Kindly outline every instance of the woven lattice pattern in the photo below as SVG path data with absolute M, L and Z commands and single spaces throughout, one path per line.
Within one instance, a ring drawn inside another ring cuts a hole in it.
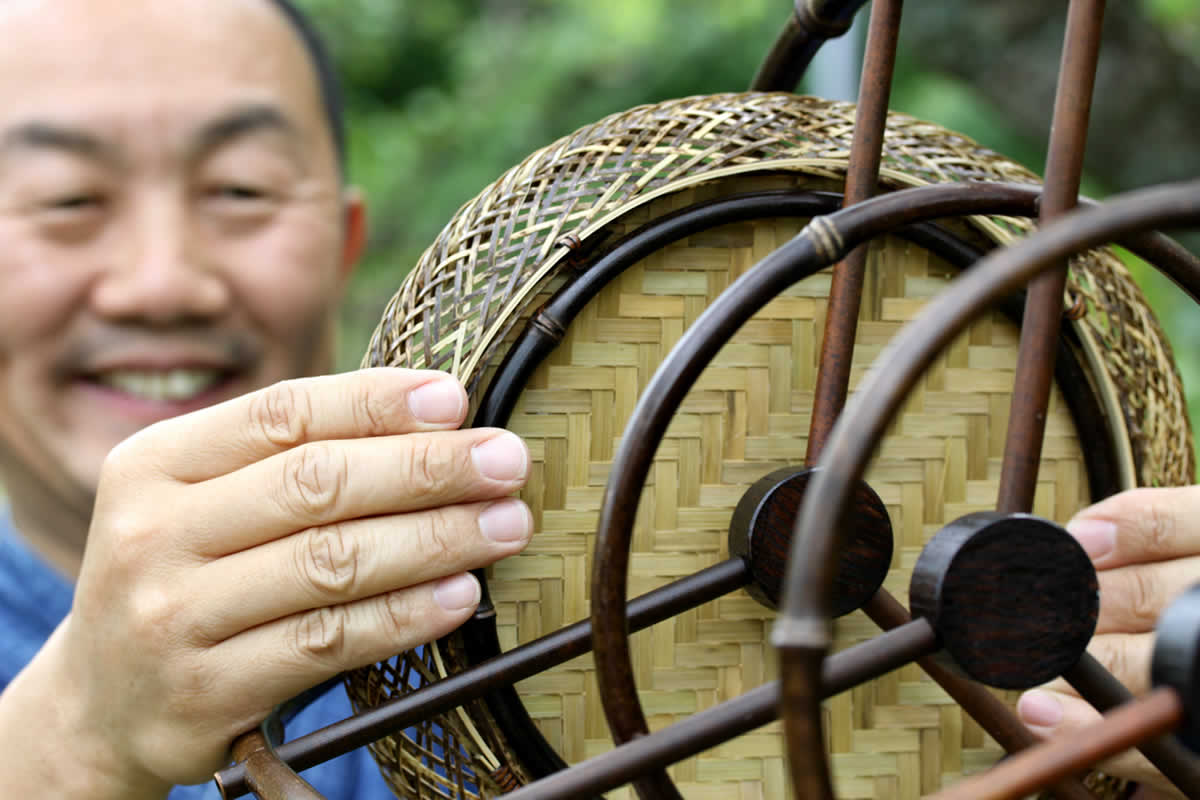
M 584 241 L 611 220 L 652 199 L 722 175 L 796 169 L 808 175 L 843 179 L 852 137 L 854 105 L 782 93 L 697 96 L 638 108 L 606 118 L 532 154 L 459 210 L 392 299 L 370 343 L 363 364 L 402 364 L 446 370 L 463 377 L 471 389 L 498 341 L 511 329 L 522 307 L 560 267 L 567 249 L 559 244 L 565 234 L 574 233 Z M 1087 319 L 1111 358 L 1105 361 L 1122 402 L 1142 404 L 1136 408 L 1122 406 L 1134 441 L 1140 483 L 1167 485 L 1187 482 L 1195 467 L 1182 387 L 1174 368 L 1162 373 L 1159 366 L 1172 363 L 1165 339 L 1124 267 L 1111 255 L 1089 254 L 1072 263 L 1071 290 L 1087 297 L 1094 312 Z M 885 139 L 881 180 L 889 188 L 962 181 L 1038 182 L 1030 171 L 963 136 L 903 115 L 891 114 Z M 989 223 L 992 238 L 1003 244 L 1032 228 L 1028 221 L 1005 219 Z M 1173 466 L 1166 475 L 1151 475 L 1164 460 Z
M 391 302 L 365 362 L 451 369 L 478 394 L 513 331 L 560 281 L 562 233 L 573 230 L 584 242 L 599 229 L 616 235 L 676 208 L 733 191 L 779 187 L 830 188 L 844 173 L 853 107 L 784 95 L 694 98 L 617 115 L 533 155 L 460 211 Z M 535 375 L 518 406 L 511 426 L 528 440 L 536 463 L 525 498 L 534 510 L 539 532 L 525 555 L 498 564 L 491 579 L 506 648 L 586 616 L 593 533 L 609 464 L 638 393 L 668 351 L 716 293 L 799 230 L 797 221 L 781 220 L 712 230 L 644 260 L 604 291 L 569 328 L 567 340 Z M 738 334 L 693 390 L 661 449 L 639 511 L 630 591 L 638 594 L 722 559 L 729 514 L 748 484 L 777 467 L 802 461 L 829 277 L 822 274 L 780 297 Z M 889 507 L 898 543 L 888 587 L 902 596 L 920 545 L 942 523 L 970 510 L 993 507 L 1016 348 L 1016 331 L 1002 318 L 981 320 L 946 352 L 913 395 L 867 478 Z M 914 667 L 832 700 L 826 708 L 832 761 L 842 797 L 911 797 L 994 762 L 1000 751 Z M 1070 291 L 1088 302 L 1085 343 L 1105 375 L 1093 383 L 1123 409 L 1140 483 L 1171 484 L 1192 480 L 1191 446 L 1179 383 L 1161 333 L 1117 259 L 1105 252 L 1075 260 Z M 771 614 L 746 596 L 736 594 L 634 636 L 635 669 L 653 727 L 758 685 L 772 676 L 776 661 L 764 643 Z M 478 708 L 377 745 L 375 753 L 397 793 L 404 797 L 469 796 L 496 792 L 470 777 L 514 769 L 505 739 Z M 876 243 L 855 356 L 855 384 L 887 339 L 951 276 L 948 267 L 908 244 Z M 885 159 L 885 180 L 891 188 L 949 180 L 1033 180 L 1023 169 L 937 127 L 894 116 Z M 581 658 L 519 686 L 538 728 L 569 762 L 610 746 L 587 658 Z M 786 797 L 779 729 L 771 726 L 678 766 L 673 773 L 689 798 Z M 1052 411 L 1035 511 L 1062 520 L 1087 501 L 1087 486 L 1071 421 L 1057 397 Z M 430 647 L 351 675 L 347 685 L 357 706 L 367 707 L 440 674 Z M 974 235 L 1005 243 L 1028 226 L 1011 220 L 973 220 Z M 838 625 L 839 647 L 875 634 L 870 623 L 854 616 Z M 462 747 L 472 753 L 469 771 L 437 762 Z M 441 655 L 455 669 L 453 639 Z M 430 748 L 431 735 L 454 739 Z
M 1100 257 L 1090 255 L 1073 263 L 1071 291 L 1086 303 L 1088 328 L 1109 353 L 1122 356 L 1106 358 L 1106 367 L 1118 389 L 1138 472 L 1138 485 L 1165 486 L 1189 484 L 1195 471 L 1194 452 L 1190 446 L 1192 436 L 1179 378 L 1174 369 L 1174 359 L 1168 340 L 1137 286 L 1124 273 L 1095 268 L 1104 264 Z
M 388 782 L 401 797 L 420 798 L 458 798 L 468 800 L 500 794 L 505 781 L 497 780 L 497 760 L 477 746 L 474 726 L 465 714 L 448 714 L 420 723 L 405 731 L 402 736 L 385 738 L 371 745 L 372 751 Z M 436 680 L 439 675 L 432 648 L 426 647 L 349 674 L 346 679 L 356 688 L 352 696 L 358 709 L 377 706 L 398 695 Z

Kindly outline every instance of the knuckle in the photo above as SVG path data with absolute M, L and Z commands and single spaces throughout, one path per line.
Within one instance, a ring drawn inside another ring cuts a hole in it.
M 324 598 L 341 598 L 352 594 L 359 582 L 362 553 L 358 539 L 348 533 L 342 525 L 334 524 L 309 530 L 301 538 L 298 550 L 298 570 L 304 581 L 316 590 L 317 594 Z
M 1153 628 L 1163 609 L 1164 599 L 1158 583 L 1146 571 L 1135 568 L 1131 570 L 1129 586 L 1128 609 L 1134 621 Z
M 163 466 L 161 455 L 164 443 L 178 440 L 179 421 L 175 418 L 157 421 L 136 431 L 117 443 L 107 452 L 102 460 L 99 472 L 99 485 L 103 487 L 111 483 L 124 481 L 134 478 L 143 480 L 149 475 L 169 478 L 173 477 Z
M 138 461 L 137 447 L 133 440 L 140 436 L 144 436 L 145 428 L 126 438 L 110 449 L 101 462 L 100 476 L 102 485 L 108 476 L 115 475 L 123 475 L 129 471 L 129 467 Z
M 416 527 L 415 537 L 418 551 L 424 560 L 441 564 L 448 563 L 455 560 L 461 548 L 460 538 L 454 535 L 455 526 L 451 523 L 448 512 L 442 508 L 415 515 L 414 523 Z
M 381 603 L 377 604 L 380 631 L 384 633 L 393 645 L 406 645 L 409 641 L 424 640 L 418 635 L 417 626 L 418 616 L 412 606 L 409 592 L 393 592 L 384 596 Z
M 305 441 L 312 418 L 312 409 L 309 397 L 295 381 L 285 381 L 273 385 L 256 394 L 251 401 L 249 412 L 252 428 L 271 444 L 283 448 L 293 447 Z
M 1150 663 L 1153 634 L 1116 634 L 1098 635 L 1089 646 L 1088 650 L 1105 668 L 1134 694 L 1141 694 L 1149 689 Z
M 102 529 L 106 532 L 108 558 L 107 562 L 110 570 L 133 577 L 144 571 L 146 565 L 157 560 L 158 554 L 164 547 L 163 531 L 161 527 L 137 512 L 126 510 L 108 516 Z
M 128 605 L 132 627 L 138 633 L 138 641 L 145 643 L 172 641 L 181 638 L 176 635 L 180 628 L 186 626 L 184 612 L 180 604 L 176 593 L 157 587 L 140 587 L 129 594 Z
M 1168 509 L 1156 503 L 1150 503 L 1143 507 L 1143 521 L 1142 530 L 1145 541 L 1144 545 L 1150 553 L 1163 553 L 1172 551 L 1172 542 L 1177 535 L 1175 519 Z
M 1110 637 L 1101 637 L 1094 640 L 1089 650 L 1092 654 L 1105 668 L 1109 673 L 1125 682 L 1123 676 L 1128 675 L 1128 665 L 1125 651 L 1120 646 L 1115 646 Z
M 450 485 L 456 472 L 453 450 L 449 444 L 434 437 L 418 436 L 409 440 L 407 468 L 409 486 L 414 494 L 439 494 L 444 492 Z
M 337 506 L 345 491 L 348 478 L 348 466 L 345 454 L 326 443 L 311 443 L 288 452 L 285 463 L 283 496 L 285 507 L 307 518 L 318 518 Z
M 335 606 L 316 609 L 300 614 L 290 628 L 290 640 L 295 651 L 300 658 L 306 661 L 316 660 L 322 662 L 340 662 L 346 648 L 347 612 L 344 607 Z
M 396 419 L 401 415 L 398 406 L 402 403 L 403 393 L 383 391 L 380 387 L 367 383 L 358 394 L 353 407 L 356 429 L 368 436 L 381 436 L 392 432 L 392 427 L 388 420 Z

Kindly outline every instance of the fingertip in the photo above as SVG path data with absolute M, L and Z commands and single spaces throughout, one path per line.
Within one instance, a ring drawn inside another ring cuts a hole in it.
M 523 482 L 528 478 L 530 459 L 528 448 L 520 436 L 497 428 L 498 434 L 476 445 L 472 450 L 472 459 L 479 473 L 492 480 L 508 483 Z
M 481 532 L 485 538 L 502 545 L 527 544 L 533 527 L 532 513 L 526 504 L 518 498 L 505 498 L 484 508 L 478 517 L 478 524 Z
M 474 609 L 481 600 L 481 588 L 477 579 L 469 572 L 441 579 L 435 584 L 433 592 L 434 600 L 443 610 L 456 613 Z
M 1040 735 L 1046 735 L 1062 722 L 1064 714 L 1062 704 L 1054 694 L 1047 691 L 1035 689 L 1024 693 L 1018 701 L 1016 710 L 1022 721 L 1036 733 Z
M 421 422 L 434 425 L 455 424 L 461 422 L 465 415 L 467 404 L 466 394 L 460 382 L 451 376 L 440 373 L 431 373 L 431 379 L 411 390 L 408 397 L 409 408 L 415 419 Z
M 1067 524 L 1066 529 L 1081 545 L 1090 559 L 1095 563 L 1099 563 L 1114 552 L 1118 528 L 1116 524 L 1110 520 L 1092 517 L 1084 517 L 1080 516 L 1073 519 Z

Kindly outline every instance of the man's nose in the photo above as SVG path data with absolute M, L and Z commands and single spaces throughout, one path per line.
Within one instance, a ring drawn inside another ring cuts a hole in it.
M 92 290 L 92 308 L 100 315 L 115 319 L 136 319 L 155 324 L 217 317 L 227 310 L 232 295 L 225 276 L 218 267 L 208 261 L 209 255 L 190 225 L 186 209 L 160 202 L 146 207 L 122 233 L 124 239 L 113 249 L 111 259 Z

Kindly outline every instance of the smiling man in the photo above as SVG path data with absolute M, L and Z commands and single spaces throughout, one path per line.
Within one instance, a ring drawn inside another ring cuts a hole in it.
M 439 373 L 379 370 L 319 378 L 330 369 L 336 305 L 364 242 L 363 201 L 343 183 L 341 122 L 335 86 L 317 41 L 293 7 L 278 0 L 14 0 L 0 8 L 0 174 L 0 475 L 12 506 L 0 519 L 0 791 L 3 797 L 144 798 L 216 796 L 212 785 L 195 787 L 226 762 L 230 742 L 278 703 L 336 674 L 446 633 L 471 615 L 479 588 L 468 572 L 524 548 L 532 525 L 527 507 L 509 496 L 527 479 L 529 454 L 517 437 L 499 430 L 457 430 L 467 410 L 461 385 Z M 390 797 L 364 751 L 312 774 L 316 786 L 333 797 Z M 349 712 L 339 689 L 320 700 L 296 726 L 310 729 Z
M 265 3 L 155 3 L 19 2 L 0 10 L 7 41 L 26 43 L 6 50 L 0 78 L 0 238 L 2 345 L 0 431 L 17 468 L 5 476 L 24 535 L 46 546 L 78 550 L 83 535 L 66 542 L 61 525 L 20 518 L 35 493 L 52 490 L 58 515 L 71 513 L 75 529 L 85 528 L 101 462 L 115 443 L 151 423 L 287 378 L 327 371 L 335 302 L 364 237 L 362 202 L 341 187 L 333 137 L 304 47 L 277 10 Z M 71 569 L 69 553 L 61 552 L 58 564 Z
M 520 551 L 530 539 L 531 515 L 512 495 L 529 475 L 529 455 L 519 438 L 499 430 L 458 430 L 468 405 L 461 385 L 441 374 L 380 369 L 327 378 L 335 305 L 364 244 L 363 202 L 343 182 L 337 92 L 315 39 L 285 0 L 8 0 L 0 4 L 0 288 L 0 475 L 12 504 L 0 517 L 0 798 L 82 798 L 90 800 L 217 796 L 207 777 L 227 761 L 230 743 L 282 701 L 341 672 L 440 636 L 470 617 L 480 592 L 469 571 Z M 1198 573 L 1200 488 L 1130 492 L 1083 512 L 1072 527 L 1102 571 L 1101 631 L 1094 650 L 1136 688 L 1144 688 L 1155 614 Z M 364 750 L 308 776 L 329 797 L 369 800 L 389 796 Z M 1073 734 L 1094 713 L 1058 686 L 1026 696 L 1020 710 L 1037 732 Z M 313 729 L 349 712 L 338 689 L 311 706 L 295 727 Z M 1131 759 L 1113 767 L 1161 787 L 1161 776 Z

